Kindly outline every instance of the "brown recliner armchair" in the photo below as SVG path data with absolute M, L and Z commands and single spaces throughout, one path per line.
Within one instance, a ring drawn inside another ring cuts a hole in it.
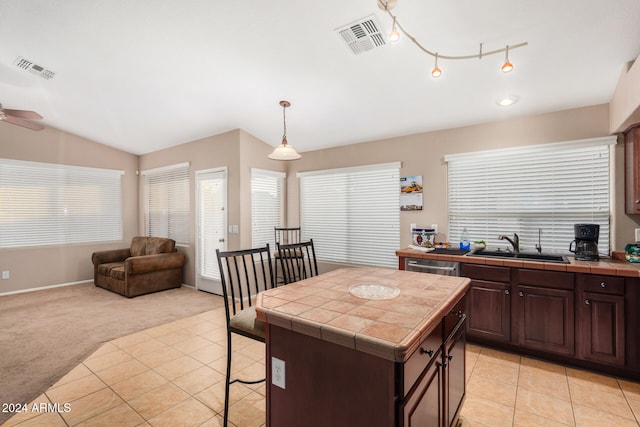
M 185 257 L 183 253 L 175 251 L 175 240 L 166 238 L 137 236 L 132 239 L 131 248 L 101 251 L 92 253 L 92 261 L 94 265 L 94 281 L 95 285 L 120 294 L 129 298 L 145 294 L 178 287 L 182 285 Z

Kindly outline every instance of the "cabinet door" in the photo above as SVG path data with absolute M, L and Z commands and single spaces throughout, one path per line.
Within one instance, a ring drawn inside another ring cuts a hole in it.
M 635 127 L 625 132 L 625 148 L 624 152 L 625 162 L 625 209 L 627 214 L 636 214 L 640 213 L 640 127 Z
M 575 355 L 574 318 L 574 291 L 530 286 L 517 286 L 518 295 L 517 302 L 518 342 L 522 346 L 554 353 L 566 355 Z
M 467 334 L 471 337 L 475 337 L 493 341 L 509 342 L 511 338 L 510 330 L 511 326 L 511 300 L 510 293 L 511 285 L 503 283 L 479 280 L 472 280 L 470 288 L 467 295 L 467 306 L 466 311 L 468 315 L 467 324 Z
M 449 338 L 444 344 L 444 368 L 445 382 L 444 386 L 445 398 L 445 405 L 444 414 L 446 417 L 444 421 L 444 426 L 451 426 L 455 419 L 462 405 L 465 394 L 465 385 L 466 381 L 465 368 L 465 317 L 463 316 L 460 320 L 457 327 Z
M 578 301 L 580 357 L 584 359 L 620 366 L 625 366 L 625 313 L 624 296 L 587 292 L 583 292 L 582 301 Z
M 402 416 L 403 422 L 402 426 L 407 427 L 437 427 L 442 425 L 443 413 L 443 394 L 442 390 L 443 386 L 443 371 L 441 362 L 434 360 L 427 369 L 416 388 L 406 401 L 402 409 Z M 442 356 L 438 351 L 437 360 Z

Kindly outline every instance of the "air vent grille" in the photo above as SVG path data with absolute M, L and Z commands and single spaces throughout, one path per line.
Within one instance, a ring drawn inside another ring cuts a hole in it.
M 45 79 L 50 79 L 54 77 L 56 73 L 37 64 L 35 64 L 31 61 L 22 57 L 18 57 L 15 63 L 19 68 L 29 71 Z
M 374 16 L 370 15 L 355 22 L 339 28 L 335 30 L 341 38 L 347 45 L 352 52 L 356 55 L 385 45 L 386 41 L 380 30 L 380 26 L 376 21 Z

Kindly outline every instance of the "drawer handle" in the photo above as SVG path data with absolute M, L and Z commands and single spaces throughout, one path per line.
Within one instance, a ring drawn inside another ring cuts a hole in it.
M 591 303 L 592 302 L 588 299 L 585 299 L 585 303 L 586 305 L 590 305 Z
M 425 349 L 421 347 L 419 350 L 419 353 L 422 354 L 426 354 L 430 357 L 432 357 L 434 352 L 432 349 L 428 350 L 425 350 Z
M 520 297 L 524 297 L 524 293 L 521 291 L 520 290 L 519 295 Z
M 600 286 L 603 288 L 604 288 L 608 285 L 604 282 L 601 282 Z

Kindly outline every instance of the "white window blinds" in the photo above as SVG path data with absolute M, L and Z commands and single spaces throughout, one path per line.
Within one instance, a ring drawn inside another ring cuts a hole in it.
M 457 243 L 464 227 L 468 230 L 471 240 L 485 240 L 491 248 L 507 247 L 508 243 L 497 239 L 499 234 L 511 235 L 516 232 L 520 238 L 521 251 L 535 251 L 535 246 L 538 242 L 538 230 L 542 229 L 541 244 L 543 252 L 569 254 L 569 243 L 574 239 L 574 223 L 592 223 L 600 225 L 599 250 L 602 255 L 609 255 L 610 189 L 610 146 L 615 143 L 615 137 L 602 138 L 491 151 L 451 155 L 444 157 L 448 164 L 449 242 Z
M 123 171 L 23 161 L 0 159 L 0 248 L 12 248 L 19 247 L 116 241 L 122 239 L 121 210 L 121 177 Z
M 283 210 L 283 192 L 285 173 L 263 170 L 255 168 L 251 170 L 251 188 L 252 204 L 251 208 L 252 228 L 252 247 L 262 247 L 268 242 L 273 249 L 275 245 L 274 227 L 278 227 L 282 226 Z
M 399 179 L 400 163 L 389 163 L 369 166 L 299 173 L 301 206 L 301 231 L 304 240 L 313 239 L 318 259 L 360 265 L 397 267 L 397 258 L 394 253 L 400 246 L 399 225 L 400 216 L 399 201 Z
M 190 206 L 189 163 L 183 163 L 160 168 L 143 171 L 144 183 L 144 199 L 145 207 L 144 218 L 145 236 L 164 237 L 174 239 L 176 243 L 186 245 L 189 241 L 189 218 Z

